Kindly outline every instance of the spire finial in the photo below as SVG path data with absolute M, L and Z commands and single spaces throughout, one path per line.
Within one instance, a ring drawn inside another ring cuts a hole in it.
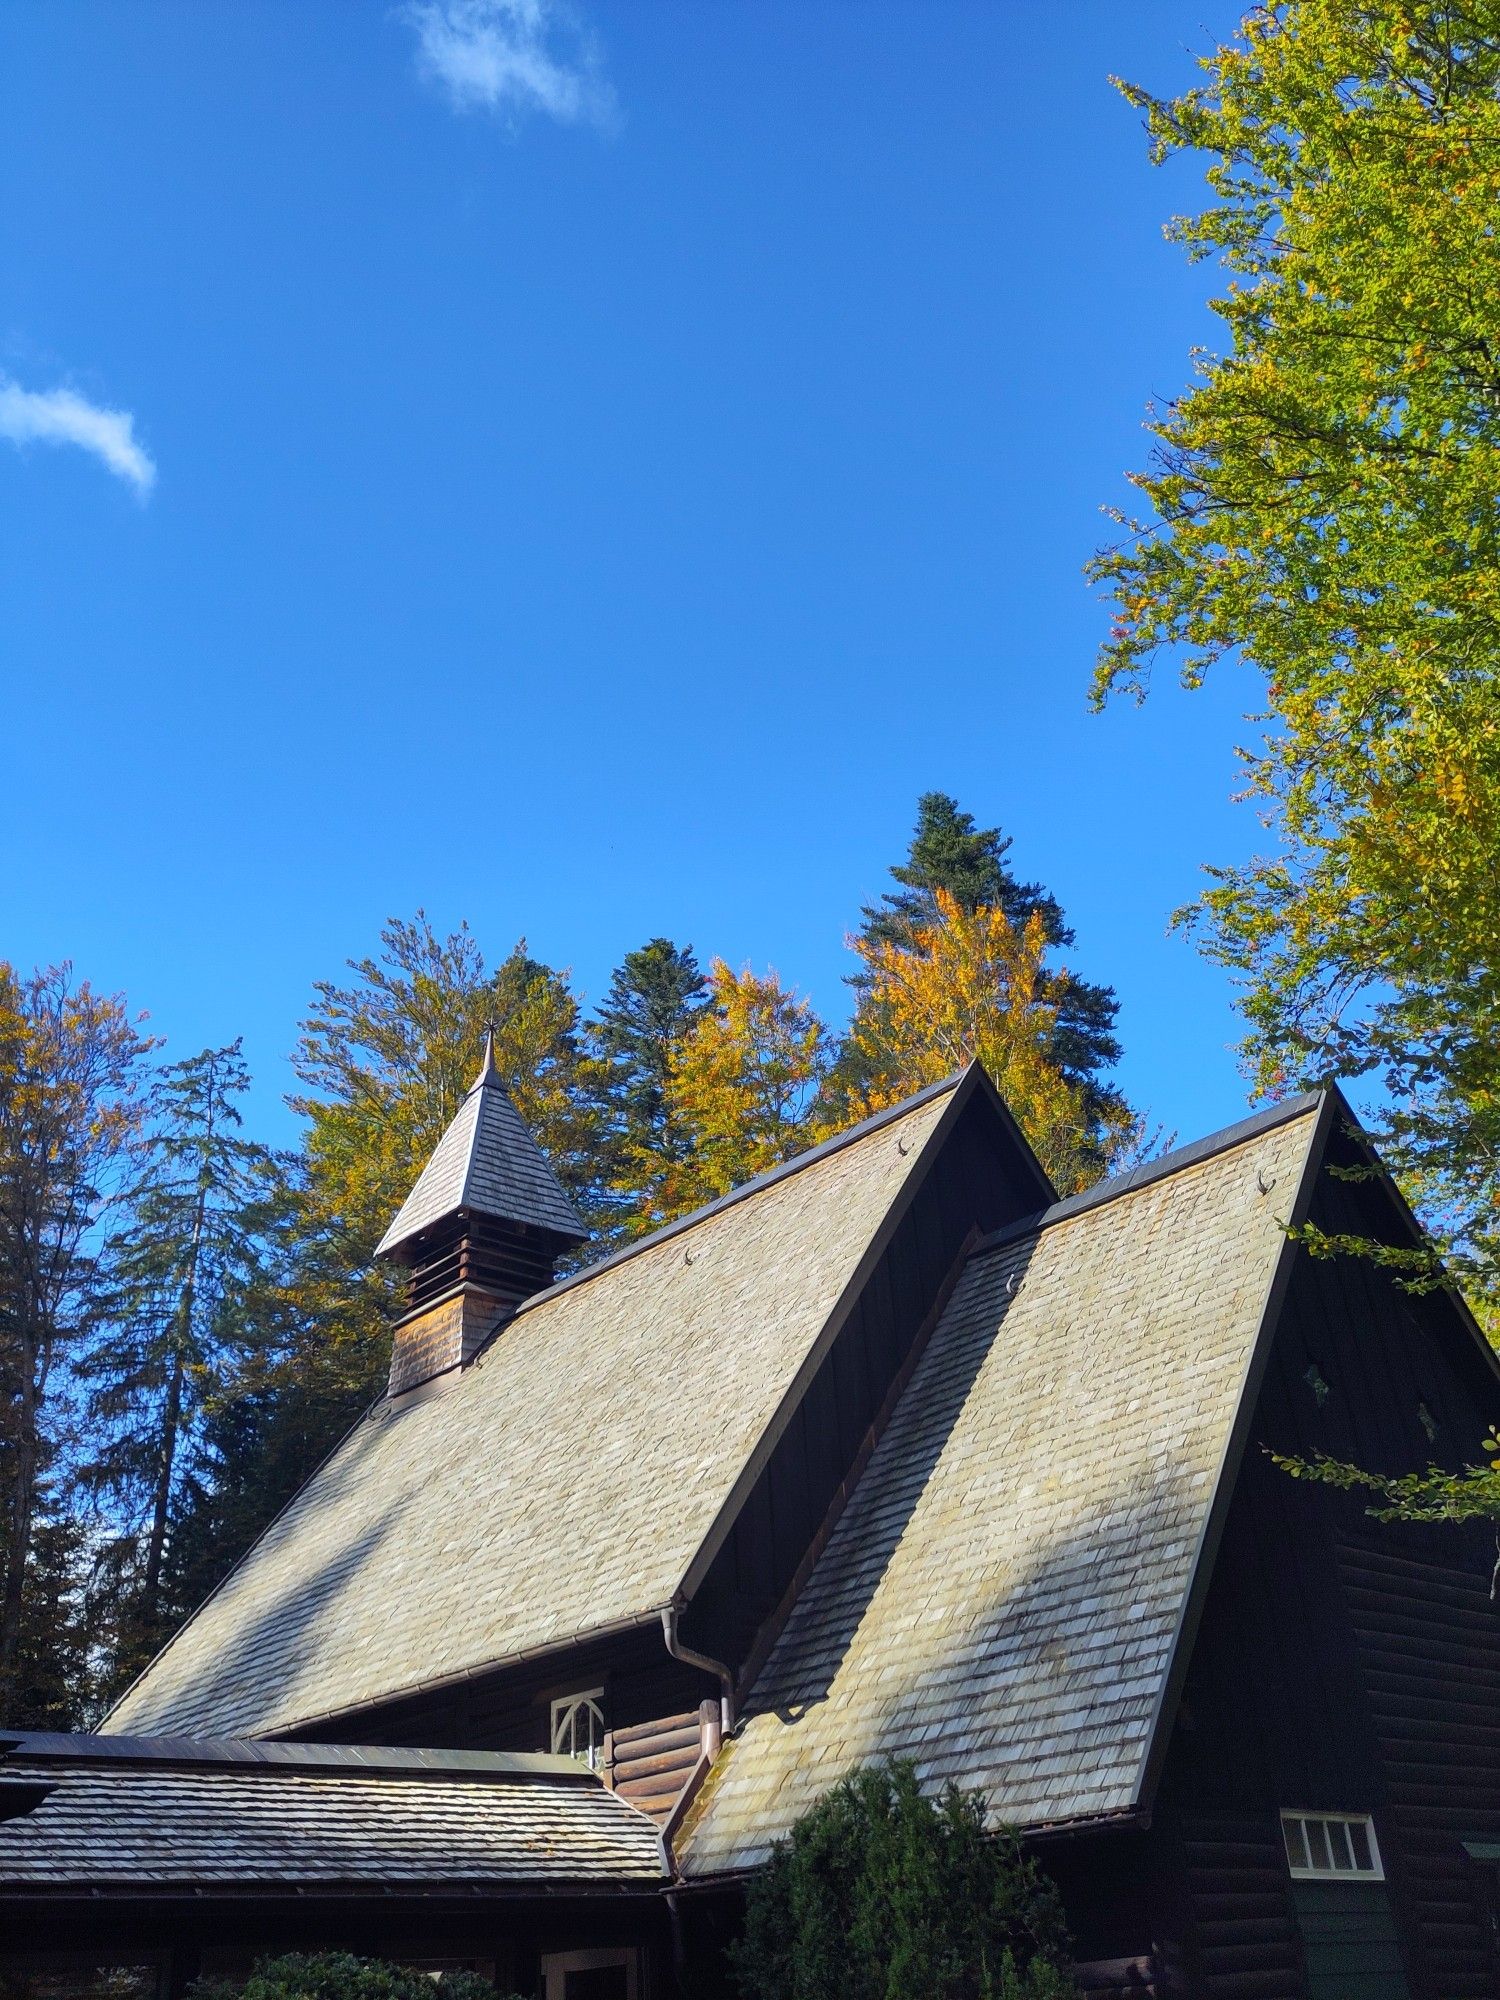
M 493 1024 L 489 1022 L 486 1026 L 483 1056 L 480 1071 L 471 1089 L 477 1089 L 487 1084 L 500 1084 L 500 1078 L 494 1062 L 494 1031 Z

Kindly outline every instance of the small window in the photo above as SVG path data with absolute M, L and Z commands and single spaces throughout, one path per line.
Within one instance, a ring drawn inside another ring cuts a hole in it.
M 1281 1818 L 1287 1861 L 1294 1879 L 1333 1879 L 1358 1877 L 1384 1879 L 1372 1822 L 1366 1815 L 1283 1811 Z
M 593 1769 L 598 1769 L 603 1761 L 605 1722 L 602 1704 L 604 1692 L 603 1687 L 579 1692 L 555 1699 L 551 1703 L 551 1749 L 553 1754 L 575 1757 Z

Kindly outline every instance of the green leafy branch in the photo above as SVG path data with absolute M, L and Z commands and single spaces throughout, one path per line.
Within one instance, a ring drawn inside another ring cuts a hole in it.
M 1365 1509 L 1369 1517 L 1382 1522 L 1461 1523 L 1483 1519 L 1496 1525 L 1497 1560 L 1491 1577 L 1491 1600 L 1500 1594 L 1500 1433 L 1493 1425 L 1481 1443 L 1487 1462 L 1466 1464 L 1455 1472 L 1431 1463 L 1423 1471 L 1395 1476 L 1381 1475 L 1321 1452 L 1310 1459 L 1266 1449 L 1273 1463 L 1289 1476 L 1346 1491 L 1361 1490 L 1377 1496 L 1377 1503 Z

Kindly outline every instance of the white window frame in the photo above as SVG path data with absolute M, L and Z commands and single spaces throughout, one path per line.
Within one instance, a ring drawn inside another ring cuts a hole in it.
M 639 1953 L 636 1949 L 603 1948 L 542 1955 L 541 1959 L 544 1987 L 544 2000 L 566 2000 L 566 1982 L 568 1972 L 607 1968 L 619 1965 L 625 1967 L 627 2000 L 639 2000 Z
M 1305 1808 L 1283 1808 L 1280 1814 L 1284 1851 L 1292 1880 L 1356 1882 L 1384 1881 L 1384 1870 L 1373 1821 L 1368 1814 Z M 1313 1850 L 1306 1832 L 1306 1822 L 1318 1822 L 1329 1828 L 1359 1826 L 1364 1829 L 1372 1865 L 1367 1868 L 1357 1865 L 1352 1841 L 1346 1837 L 1345 1843 L 1351 1865 L 1347 1868 L 1302 1866 L 1292 1863 L 1285 1828 L 1289 1821 L 1303 1822 L 1302 1842 L 1310 1856 Z
M 607 1726 L 603 1708 L 604 1688 L 600 1686 L 555 1697 L 551 1702 L 549 1738 L 552 1754 L 575 1757 L 592 1769 L 599 1769 L 604 1759 L 604 1742 Z M 577 1740 L 577 1720 L 581 1711 L 585 1712 L 597 1726 L 597 1742 L 591 1742 L 586 1751 L 580 1752 L 574 1746 Z

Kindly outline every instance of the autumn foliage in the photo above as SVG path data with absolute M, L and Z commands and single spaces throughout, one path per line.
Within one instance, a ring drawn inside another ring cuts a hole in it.
M 870 1111 L 882 1108 L 976 1060 L 982 1063 L 1060 1191 L 1074 1193 L 1106 1171 L 1112 1153 L 1136 1139 L 1136 1122 L 1121 1101 L 1108 1123 L 1095 1130 L 1083 1084 L 1067 1076 L 1052 1054 L 1053 1038 L 1069 975 L 1049 965 L 1049 943 L 1043 918 L 1037 911 L 1017 927 L 998 906 L 965 910 L 945 888 L 934 890 L 938 920 L 915 930 L 904 945 L 874 936 L 849 940 L 865 967 L 862 1001 L 849 1032 Z

